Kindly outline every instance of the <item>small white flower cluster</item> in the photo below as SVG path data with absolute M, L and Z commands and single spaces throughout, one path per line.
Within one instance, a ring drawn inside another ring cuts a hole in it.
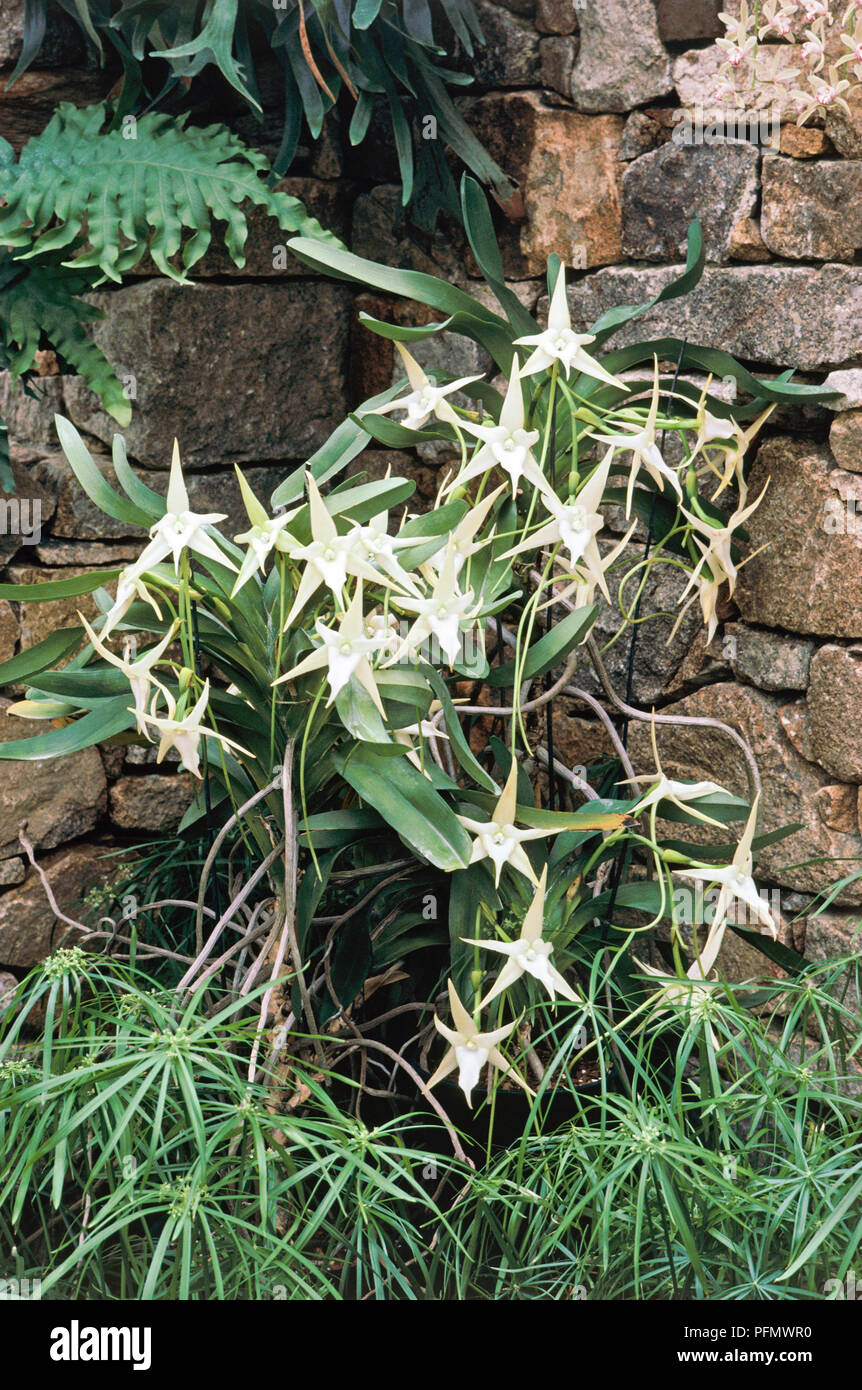
M 828 0 L 767 0 L 762 4 L 741 0 L 737 13 L 721 13 L 719 17 L 725 27 L 725 35 L 715 41 L 725 60 L 712 98 L 720 103 L 759 109 L 777 103 L 791 106 L 799 125 L 836 107 L 850 113 L 847 97 L 862 87 L 862 14 L 856 0 L 851 3 L 840 18 L 833 13 Z M 788 44 L 794 45 L 788 56 Z

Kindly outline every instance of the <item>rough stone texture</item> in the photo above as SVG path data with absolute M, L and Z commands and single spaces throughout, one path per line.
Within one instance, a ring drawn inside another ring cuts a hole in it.
M 26 876 L 24 861 L 18 857 L 0 860 L 0 887 L 7 887 L 23 882 Z
M 620 159 L 627 161 L 631 161 L 656 148 L 670 138 L 664 128 L 645 111 L 635 111 L 627 119 L 624 127 L 620 150 Z
M 748 628 L 744 624 L 726 623 L 723 630 L 722 649 L 728 653 L 734 674 L 764 690 L 805 690 L 808 686 L 811 657 L 815 649 L 813 642 L 803 641 L 760 629 Z
M 652 0 L 592 0 L 579 14 L 580 51 L 571 86 L 572 99 L 579 110 L 591 112 L 626 111 L 669 93 L 673 87 L 668 56 L 659 36 L 656 12 Z
M 41 564 L 51 567 L 72 565 L 86 569 L 98 566 L 123 566 L 136 559 L 142 546 L 131 544 L 106 544 L 95 542 L 60 541 L 36 546 L 36 556 Z
M 782 126 L 780 136 L 780 154 L 799 159 L 808 159 L 831 153 L 832 149 L 831 142 L 824 131 L 813 128 L 790 124 Z
M 16 556 L 31 558 L 44 530 L 50 522 L 56 507 L 55 490 L 39 468 L 33 466 L 31 452 L 12 445 L 10 449 L 11 470 L 13 475 L 14 493 L 10 498 L 0 492 L 0 566 L 6 565 Z
M 661 39 L 666 42 L 688 42 L 717 37 L 725 32 L 717 16 L 724 7 L 720 0 L 657 0 L 658 29 Z
M 427 235 L 419 238 L 406 227 L 400 187 L 393 185 L 382 185 L 357 197 L 354 207 L 350 246 L 356 255 L 400 269 L 415 270 L 452 279 L 462 272 L 464 237 L 447 225 L 445 236 L 441 229 L 432 236 Z
M 768 154 L 764 156 L 761 231 L 766 246 L 777 256 L 792 259 L 852 260 L 857 249 L 862 246 L 862 162 L 804 164 L 796 160 Z
M 2 372 L 0 376 L 0 414 L 6 423 L 11 441 L 27 441 L 31 443 L 57 443 L 53 415 L 64 412 L 62 391 L 65 378 L 61 376 L 46 376 L 30 382 L 30 394 L 26 394 L 20 385 L 16 388 L 12 388 L 8 372 Z
M 760 263 L 770 260 L 770 254 L 762 239 L 759 224 L 755 218 L 744 217 L 733 228 L 729 239 L 728 253 L 729 259 L 746 263 Z
M 48 123 L 60 102 L 70 102 L 77 106 L 89 105 L 104 100 L 113 82 L 104 73 L 68 69 L 61 72 L 29 70 L 20 76 L 11 90 L 6 90 L 7 75 L 0 86 L 0 136 L 10 142 L 17 153 L 32 136 L 40 134 Z
M 78 623 L 77 615 L 80 610 L 90 622 L 98 610 L 90 593 L 75 597 L 55 599 L 48 602 L 32 600 L 21 600 L 19 612 L 21 647 L 26 648 L 34 645 L 57 629 Z M 73 566 L 57 570 L 18 565 L 9 568 L 7 577 L 9 582 L 27 584 L 56 579 L 65 579 L 88 572 Z M 107 580 L 104 586 L 111 594 L 115 591 L 115 580 Z
M 747 524 L 752 552 L 765 545 L 770 548 L 753 557 L 741 570 L 735 598 L 745 622 L 781 628 L 794 632 L 844 637 L 862 637 L 862 533 L 831 533 L 827 528 L 836 507 L 843 517 L 845 482 L 855 476 L 833 469 L 828 454 L 804 442 L 781 439 L 767 441 L 760 451 L 748 479 L 751 497 L 758 496 L 769 479 L 764 500 Z M 776 562 L 780 563 L 780 582 L 776 582 Z
M 101 759 L 96 749 L 87 749 L 70 755 L 61 763 L 51 760 L 4 762 L 0 774 L 0 856 L 7 857 L 22 852 L 18 837 L 21 824 L 27 822 L 27 834 L 35 848 L 54 848 L 66 841 L 84 835 L 93 830 L 105 809 L 106 785 Z M 0 743 L 45 732 L 46 725 L 41 721 L 22 720 L 5 714 L 9 701 L 0 703 Z
M 184 460 L 191 467 L 288 457 L 303 457 L 322 444 L 347 410 L 343 381 L 349 314 L 349 292 L 339 286 L 310 281 L 265 286 L 175 285 L 160 280 L 90 297 L 109 317 L 94 326 L 93 336 L 121 377 L 135 378 L 135 411 L 125 436 L 130 456 L 153 468 L 169 468 L 174 436 L 181 438 Z M 66 405 L 73 421 L 109 445 L 116 428 L 87 387 L 77 379 L 66 384 Z M 273 392 L 281 405 L 273 408 Z
M 858 828 L 857 807 L 858 789 L 855 785 L 837 784 L 821 787 L 814 796 L 814 804 L 823 823 L 827 828 L 853 834 Z
M 681 108 L 702 107 L 705 114 L 715 110 L 712 96 L 718 79 L 719 69 L 723 61 L 721 52 L 713 46 L 691 50 L 676 57 L 672 65 L 672 80 Z
M 639 260 L 673 260 L 686 254 L 687 232 L 694 208 L 702 222 L 707 259 L 713 261 L 727 260 L 735 225 L 753 212 L 758 194 L 759 153 L 755 147 L 743 144 L 708 147 L 689 147 L 668 143 L 634 161 L 624 173 L 622 185 L 622 241 L 624 254 Z
M 814 756 L 811 741 L 810 713 L 807 700 L 801 699 L 782 706 L 778 711 L 778 718 L 787 737 L 794 749 L 807 761 L 814 762 Z
M 836 416 L 830 428 L 829 445 L 836 462 L 840 468 L 862 474 L 862 410 L 857 409 L 844 412 Z
M 569 91 L 573 68 L 578 50 L 578 42 L 574 37 L 556 36 L 542 39 L 540 43 L 541 71 L 541 80 L 543 85 L 565 96 Z
M 125 831 L 135 830 L 161 833 L 176 826 L 194 797 L 195 785 L 192 778 L 186 774 L 167 776 L 156 774 L 145 774 L 140 776 L 123 777 L 110 788 L 110 815 L 115 827 Z
M 784 734 L 777 717 L 781 702 L 750 687 L 722 682 L 706 688 L 665 709 L 663 713 L 717 718 L 738 729 L 750 744 L 757 761 L 764 787 L 758 829 L 761 834 L 797 822 L 803 828 L 782 841 L 763 848 L 755 858 L 761 881 L 804 892 L 815 892 L 832 884 L 838 876 L 828 858 L 862 855 L 862 842 L 857 827 L 848 832 L 831 829 L 822 819 L 815 798 L 820 789 L 835 780 L 799 754 Z M 735 743 L 719 730 L 700 727 L 659 726 L 656 730 L 660 756 L 667 775 L 687 779 L 711 778 L 737 795 L 747 795 L 744 757 Z M 649 765 L 649 728 L 643 723 L 630 728 L 630 747 L 633 759 Z M 862 884 L 855 884 L 841 895 L 839 902 L 862 902 Z M 697 839 L 727 838 L 725 832 L 703 828 L 694 833 Z M 673 826 L 676 838 L 692 838 L 687 827 Z M 805 862 L 826 856 L 826 862 L 813 864 Z M 833 796 L 825 803 L 828 815 Z M 732 829 L 741 833 L 741 824 Z
M 538 35 L 530 23 L 512 15 L 487 0 L 476 0 L 476 10 L 486 41 L 485 45 L 477 45 L 471 69 L 478 84 L 491 88 L 503 87 L 508 88 L 527 87 L 537 84 L 540 64 Z
M 851 109 L 850 115 L 838 108 L 832 108 L 828 113 L 825 126 L 826 133 L 838 153 L 850 159 L 862 159 L 862 92 L 851 92 L 847 100 Z
M 819 649 L 812 659 L 808 697 L 811 745 L 815 759 L 823 768 L 845 782 L 862 783 L 862 723 L 859 718 L 862 698 L 862 647 L 846 648 L 827 644 Z
M 675 335 L 726 350 L 744 359 L 782 366 L 791 361 L 801 370 L 813 370 L 862 356 L 862 266 L 825 265 L 822 269 L 760 265 L 728 268 L 707 267 L 699 285 L 686 297 L 661 304 L 614 335 L 613 346 L 622 346 L 647 338 Z M 611 266 L 570 287 L 569 300 L 578 332 L 595 322 L 608 307 L 646 302 L 684 270 L 682 264 L 671 268 L 635 269 Z
M 30 968 L 48 955 L 69 929 L 55 917 L 38 876 L 31 870 L 24 884 L 0 895 L 0 964 L 17 968 Z M 109 879 L 116 862 L 104 859 L 105 849 L 94 845 L 79 845 L 40 857 L 40 862 L 61 910 L 74 919 L 81 910 L 82 901 L 91 889 Z M 79 938 L 79 933 L 71 933 L 70 945 Z
M 533 93 L 486 97 L 464 105 L 465 112 L 493 154 L 519 182 L 526 207 L 526 221 L 503 236 L 506 276 L 545 275 L 548 254 L 553 251 L 588 268 L 619 260 L 621 221 L 619 184 L 621 173 L 618 159 L 623 120 L 615 115 L 587 116 L 545 104 Z
M 535 21 L 536 28 L 541 34 L 562 35 L 573 35 L 577 29 L 577 19 L 575 7 L 571 0 L 539 0 L 536 6 Z
M 14 611 L 11 606 L 6 600 L 1 600 L 0 605 L 0 662 L 8 659 L 14 654 L 19 634 L 19 624 Z
M 862 408 L 862 367 L 830 372 L 824 380 L 824 388 L 838 393 L 829 401 L 829 409 L 838 413 Z

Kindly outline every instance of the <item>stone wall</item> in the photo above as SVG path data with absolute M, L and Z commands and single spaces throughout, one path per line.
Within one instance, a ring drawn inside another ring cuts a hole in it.
M 642 301 L 680 269 L 689 220 L 701 215 L 709 265 L 692 296 L 649 314 L 627 336 L 672 332 L 727 349 L 763 373 L 796 366 L 809 381 L 830 375 L 843 392 L 837 411 L 775 412 L 754 466 L 751 488 L 770 487 L 751 527 L 752 559 L 710 648 L 693 620 L 667 646 L 668 618 L 638 646 L 634 700 L 728 719 L 746 732 L 763 767 L 765 828 L 800 820 L 804 828 L 760 857 L 764 882 L 781 887 L 783 912 L 804 914 L 787 936 L 817 959 L 851 940 L 862 892 L 856 884 L 822 918 L 804 917 L 809 895 L 862 864 L 862 529 L 856 522 L 862 467 L 862 120 L 834 119 L 826 130 L 783 125 L 771 148 L 752 143 L 677 144 L 681 109 L 707 103 L 716 70 L 717 0 L 477 0 L 489 44 L 474 65 L 477 81 L 460 103 L 494 155 L 521 183 L 526 217 L 500 226 L 507 277 L 525 305 L 543 312 L 545 260 L 551 250 L 578 266 L 569 296 L 576 328 L 586 327 L 611 305 Z M 392 344 L 362 332 L 360 309 L 417 323 L 420 310 L 315 278 L 279 253 L 279 231 L 257 220 L 243 272 L 213 251 L 187 289 L 141 274 L 126 286 L 94 297 L 109 313 L 94 335 L 134 391 L 135 417 L 126 435 L 129 453 L 150 485 L 163 487 L 174 434 L 181 440 L 195 508 L 224 511 L 243 529 L 232 464 L 241 463 L 261 497 L 322 441 L 350 406 L 393 379 Z M 47 950 L 54 919 L 16 838 L 23 819 L 59 897 L 70 904 L 102 874 L 97 846 L 171 826 L 192 794 L 188 778 L 153 768 L 151 753 L 78 753 L 63 764 L 0 764 L 0 963 L 21 969 Z M 46 356 L 38 399 L 0 394 L 9 422 L 20 494 L 41 500 L 42 532 L 38 545 L 0 535 L 5 579 L 47 578 L 126 561 L 139 543 L 124 526 L 98 515 L 74 482 L 53 435 L 52 414 L 60 409 L 85 432 L 105 469 L 114 427 L 87 390 Z M 383 134 L 355 153 L 332 120 L 321 143 L 305 151 L 286 185 L 361 255 L 444 275 L 485 293 L 455 226 L 424 237 L 403 226 L 394 156 Z M 103 94 L 110 80 L 91 66 L 72 26 L 62 23 L 35 69 L 0 99 L 0 134 L 16 144 L 43 127 L 57 100 L 91 101 Z M 685 731 L 662 735 L 664 765 L 684 775 L 707 775 L 743 791 L 742 767 L 730 742 Z M 86 599 L 47 607 L 0 603 L 0 658 L 37 640 Z M 557 742 L 572 764 L 584 761 L 602 745 L 578 708 L 559 706 Z M 435 340 L 425 359 L 453 369 L 484 370 L 490 365 L 477 348 Z M 0 62 L 7 70 L 17 56 L 23 0 L 6 1 L 0 21 Z M 680 593 L 671 571 L 657 569 L 644 602 L 671 612 Z M 433 450 L 412 461 L 421 503 L 433 497 L 440 460 Z M 278 141 L 275 113 L 258 128 L 237 109 L 232 123 L 267 149 Z M 21 736 L 21 724 L 0 714 L 0 738 Z M 630 736 L 636 756 L 649 757 L 642 726 Z M 380 471 L 384 459 L 372 453 L 356 464 Z M 623 652 L 610 667 L 622 679 Z

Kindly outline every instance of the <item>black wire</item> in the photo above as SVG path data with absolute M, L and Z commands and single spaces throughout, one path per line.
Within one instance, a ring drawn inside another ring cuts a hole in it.
M 602 940 L 604 944 L 613 913 L 624 870 L 628 867 L 631 855 L 631 846 L 627 843 L 624 853 L 615 860 L 610 899 L 603 923 Z M 625 703 L 630 706 L 633 701 L 633 687 L 635 656 L 640 626 L 638 622 L 643 590 L 639 589 L 633 612 L 633 628 L 628 655 Z M 644 553 L 644 562 L 648 559 L 652 546 L 657 492 L 654 492 L 650 509 Z M 666 414 L 677 383 L 687 343 L 683 338 L 671 386 L 664 405 Z M 623 747 L 627 748 L 629 718 L 625 715 L 620 724 L 620 737 Z M 660 453 L 664 451 L 666 430 L 662 430 L 660 442 Z
M 214 837 L 214 828 L 210 782 L 209 778 L 206 739 L 202 739 L 203 779 L 207 839 L 210 844 Z M 201 652 L 197 604 L 193 598 L 190 602 L 192 617 L 193 654 L 196 677 L 200 675 L 201 663 Z M 214 905 L 218 921 L 221 917 L 222 913 L 218 874 L 218 864 L 216 859 L 211 877 L 213 888 Z

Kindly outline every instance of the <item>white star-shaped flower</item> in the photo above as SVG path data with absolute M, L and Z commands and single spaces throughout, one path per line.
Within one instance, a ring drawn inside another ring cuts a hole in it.
M 190 511 L 188 494 L 182 472 L 178 443 L 175 439 L 166 500 L 167 512 L 150 530 L 150 541 L 135 563 L 128 570 L 128 575 L 141 576 L 168 557 L 172 555 L 175 572 L 179 573 L 179 561 L 183 550 L 187 549 L 234 571 L 235 565 L 203 528 L 226 519 L 226 514 L 200 514 Z
M 272 683 L 277 685 L 313 670 L 326 667 L 330 693 L 327 706 L 331 706 L 337 695 L 348 683 L 354 675 L 370 696 L 381 715 L 385 713 L 369 660 L 369 655 L 385 648 L 390 639 L 385 631 L 369 635 L 363 613 L 362 581 L 359 580 L 352 600 L 337 628 L 329 628 L 319 619 L 315 626 L 322 644 L 290 670 Z
M 245 507 L 251 524 L 250 529 L 234 537 L 236 543 L 248 547 L 232 592 L 232 598 L 240 591 L 256 570 L 264 572 L 266 561 L 274 549 L 289 551 L 290 547 L 282 533 L 301 509 L 297 508 L 271 518 L 257 498 L 238 466 L 235 467 Z
M 422 428 L 432 416 L 449 423 L 458 423 L 458 418 L 445 398 L 471 383 L 481 379 L 479 375 L 466 376 L 441 387 L 427 375 L 410 353 L 396 339 L 395 346 L 402 359 L 411 389 L 410 394 L 370 410 L 366 414 L 384 414 L 397 410 L 406 411 L 405 418 L 398 423 L 409 429 L 417 430 Z
M 675 872 L 682 876 L 709 884 L 720 884 L 721 888 L 710 932 L 716 932 L 726 923 L 729 908 L 734 898 L 744 903 L 757 920 L 762 924 L 773 938 L 778 937 L 778 927 L 769 910 L 759 895 L 753 876 L 753 859 L 751 849 L 757 817 L 759 794 L 753 802 L 745 830 L 730 865 L 720 868 L 713 865 L 699 864 Z
M 539 334 L 515 339 L 515 346 L 532 346 L 534 350 L 521 370 L 521 376 L 530 376 L 548 369 L 556 362 L 561 365 L 567 380 L 572 370 L 584 373 L 593 378 L 625 390 L 625 384 L 607 372 L 598 361 L 583 350 L 586 345 L 595 341 L 594 335 L 576 334 L 572 329 L 566 293 L 564 269 L 561 265 L 549 307 L 547 330 Z
M 475 944 L 508 957 L 494 985 L 482 1002 L 483 1008 L 521 978 L 526 973 L 538 980 L 546 989 L 552 1000 L 559 994 L 572 1002 L 578 1002 L 578 996 L 551 962 L 552 944 L 542 939 L 543 919 L 548 864 L 544 864 L 532 903 L 525 916 L 520 936 L 516 941 L 507 942 L 461 938 L 469 944 Z
M 626 519 L 630 516 L 634 486 L 642 466 L 663 493 L 666 481 L 676 493 L 678 498 L 682 501 L 682 491 L 676 472 L 665 462 L 656 440 L 656 426 L 659 403 L 659 386 L 658 359 L 654 356 L 654 379 L 650 406 L 646 420 L 643 424 L 631 422 L 621 422 L 617 433 L 609 435 L 597 434 L 592 436 L 601 442 L 612 444 L 617 451 L 624 452 L 631 451 L 632 457 L 626 500 Z
M 170 691 L 160 688 L 168 703 L 168 716 L 159 716 L 154 713 L 158 696 L 154 698 L 150 713 L 139 713 L 136 717 L 146 725 L 150 725 L 161 735 L 156 762 L 161 763 L 169 750 L 176 747 L 182 766 L 196 778 L 200 777 L 200 752 L 201 740 L 205 737 L 214 739 L 225 747 L 232 748 L 250 757 L 254 756 L 251 752 L 218 732 L 203 725 L 202 720 L 209 701 L 210 684 L 207 680 L 195 705 L 183 717 L 177 718 L 177 704 Z
M 428 1082 L 429 1089 L 457 1068 L 459 1072 L 458 1083 L 465 1095 L 468 1105 L 472 1108 L 471 1092 L 478 1083 L 483 1067 L 489 1063 L 516 1082 L 530 1095 L 535 1094 L 517 1071 L 511 1066 L 496 1046 L 513 1032 L 517 1021 L 487 1033 L 482 1033 L 458 996 L 450 979 L 447 983 L 454 1029 L 442 1024 L 435 1013 L 434 1022 L 438 1031 L 451 1046 Z
M 95 651 L 104 659 L 123 672 L 129 681 L 135 705 L 136 718 L 139 732 L 147 735 L 142 716 L 146 713 L 151 686 L 155 682 L 151 675 L 152 668 L 159 662 L 173 639 L 177 625 L 173 624 L 161 642 L 148 650 L 135 660 L 131 660 L 132 652 L 131 641 L 127 637 L 124 647 L 122 659 L 115 656 L 102 642 L 83 615 L 79 612 L 79 618 Z
M 482 446 L 444 491 L 449 493 L 456 487 L 461 487 L 474 478 L 483 476 L 496 466 L 502 468 L 510 478 L 514 496 L 523 479 L 530 483 L 544 494 L 552 494 L 552 488 L 533 455 L 532 448 L 539 438 L 539 430 L 525 430 L 525 414 L 520 378 L 514 369 L 501 409 L 498 424 L 478 425 L 468 421 L 461 422 L 463 429 L 481 441 Z
M 397 598 L 398 607 L 418 615 L 398 650 L 386 664 L 394 664 L 417 649 L 432 636 L 437 640 L 450 665 L 454 664 L 461 650 L 463 632 L 475 616 L 475 599 L 472 589 L 463 594 L 458 587 L 456 577 L 456 556 L 451 540 L 447 545 L 442 566 L 430 596 L 425 598 Z

